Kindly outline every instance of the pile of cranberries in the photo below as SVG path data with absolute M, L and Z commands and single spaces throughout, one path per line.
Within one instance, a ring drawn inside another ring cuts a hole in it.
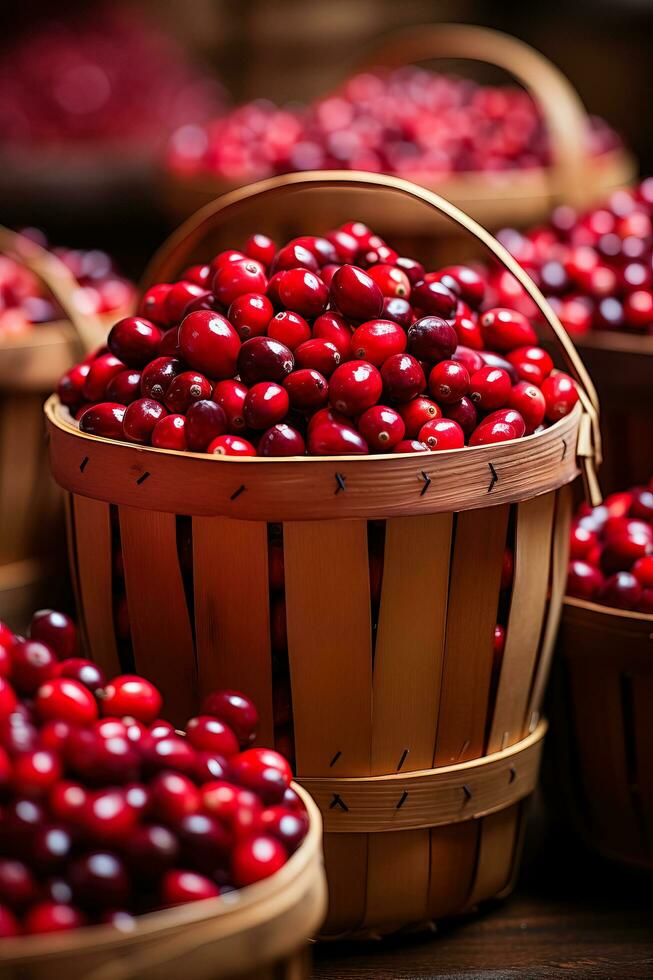
M 457 265 L 428 273 L 418 260 L 401 256 L 361 222 L 353 221 L 323 237 L 303 236 L 280 247 L 263 234 L 252 235 L 242 251 L 229 248 L 207 263 L 187 268 L 178 282 L 156 284 L 143 295 L 138 314 L 115 323 L 105 347 L 61 378 L 57 393 L 87 433 L 161 448 L 215 454 L 268 457 L 438 451 L 518 439 L 570 413 L 579 396 L 571 377 L 553 370 L 552 358 L 539 346 L 531 322 L 519 312 L 495 307 L 483 309 L 486 282 L 472 267 Z
M 394 174 L 427 183 L 436 183 L 458 172 L 484 172 L 495 175 L 549 164 L 549 142 L 539 111 L 527 93 L 516 87 L 483 86 L 473 81 L 408 66 L 391 72 L 364 73 L 354 76 L 336 93 L 307 106 L 279 107 L 266 100 L 253 101 L 203 126 L 184 125 L 175 132 L 168 147 L 167 166 L 177 176 L 211 175 L 227 182 L 241 182 L 285 172 L 315 169 L 355 169 Z M 590 152 L 597 155 L 619 145 L 619 138 L 603 121 L 594 118 L 586 135 Z
M 33 325 L 57 320 L 62 314 L 53 298 L 47 294 L 39 280 L 20 262 L 8 255 L 0 255 L 0 340 L 18 337 L 31 330 Z M 98 250 L 77 250 L 65 248 L 53 248 L 53 252 L 66 266 L 80 285 L 74 298 L 80 310 L 93 314 L 105 314 L 128 308 L 134 299 L 134 286 L 118 274 L 111 259 L 105 252 Z M 39 229 L 27 229 L 21 233 L 44 248 L 48 248 L 47 239 Z
M 0 622 L 0 937 L 65 930 L 100 921 L 130 930 L 134 915 L 185 902 L 219 896 L 272 875 L 283 866 L 307 833 L 308 818 L 302 802 L 290 785 L 291 769 L 285 758 L 273 750 L 252 747 L 259 715 L 248 697 L 233 691 L 218 691 L 206 697 L 201 714 L 189 720 L 183 733 L 160 717 L 161 697 L 154 685 L 136 675 L 121 675 L 108 682 L 97 665 L 78 656 L 74 623 L 63 614 L 44 609 L 33 616 L 29 638 L 18 637 Z
M 28 21 L 29 28 L 10 45 L 5 44 L 0 63 L 0 128 L 5 156 L 20 148 L 46 147 L 54 150 L 75 144 L 112 143 L 147 147 L 163 140 L 178 124 L 205 120 L 221 106 L 224 97 L 218 83 L 191 67 L 182 46 L 134 8 L 104 4 L 87 6 L 84 13 L 61 14 L 62 8 L 36 26 L 33 18 Z
M 626 331 L 639 334 L 653 334 L 653 178 L 647 178 L 635 188 L 617 190 L 600 206 L 580 215 L 568 206 L 559 206 L 552 213 L 550 224 L 525 233 L 508 228 L 497 236 L 514 255 L 548 298 L 569 333 L 580 336 L 591 331 Z M 489 296 L 492 302 L 519 310 L 529 317 L 534 317 L 536 312 L 532 302 L 509 272 L 496 269 L 491 277 Z
M 615 493 L 607 497 L 601 505 L 591 508 L 586 504 L 582 505 L 572 527 L 567 592 L 571 596 L 618 608 L 653 614 L 653 478 L 647 486 L 637 486 L 628 491 Z

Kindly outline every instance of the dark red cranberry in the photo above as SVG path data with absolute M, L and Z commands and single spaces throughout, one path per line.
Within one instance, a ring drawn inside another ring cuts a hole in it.
M 421 263 L 414 259 L 407 257 L 399 256 L 394 264 L 408 277 L 411 287 L 424 279 L 425 271 L 424 267 Z
M 282 843 L 288 854 L 294 853 L 302 842 L 308 830 L 308 818 L 306 813 L 291 810 L 282 805 L 265 808 L 259 815 L 257 824 L 262 833 L 273 836 Z
M 228 428 L 228 421 L 224 409 L 214 401 L 205 399 L 194 403 L 189 407 L 186 416 L 185 435 L 188 448 L 194 452 L 205 452 L 208 446 L 216 437 L 225 433 Z
M 258 442 L 258 455 L 265 457 L 280 457 L 304 455 L 306 450 L 304 439 L 296 429 L 284 423 L 280 423 L 272 426 L 265 431 Z
M 152 741 L 143 747 L 143 757 L 149 771 L 154 772 L 167 769 L 174 770 L 189 775 L 194 775 L 196 768 L 196 753 L 187 740 L 176 735 Z
M 628 610 L 635 609 L 640 600 L 642 589 L 636 578 L 629 571 L 619 571 L 607 578 L 598 590 L 597 597 L 598 601 L 606 605 Z
M 476 427 L 478 419 L 478 414 L 473 402 L 465 396 L 457 402 L 453 404 L 446 405 L 444 413 L 447 418 L 457 422 L 463 430 L 465 436 L 469 436 Z
M 230 834 L 221 822 L 210 815 L 199 813 L 183 816 L 176 827 L 181 847 L 183 864 L 198 870 L 213 869 L 227 864 L 232 841 Z
M 174 413 L 165 416 L 157 422 L 152 432 L 151 439 L 152 446 L 156 448 L 179 451 L 186 451 L 187 447 L 186 434 L 186 416 Z
M 229 321 L 219 313 L 207 311 L 198 311 L 185 317 L 179 329 L 179 345 L 183 358 L 190 367 L 212 378 L 219 380 L 230 378 L 235 374 L 237 358 L 241 345 L 240 338 Z
M 139 811 L 129 803 L 124 792 L 118 789 L 103 789 L 89 795 L 80 816 L 85 833 L 91 838 L 101 843 L 119 841 L 129 835 L 135 828 L 139 818 Z
M 106 716 L 129 717 L 145 723 L 150 723 L 158 716 L 162 705 L 162 698 L 156 687 L 144 678 L 137 675 L 125 674 L 113 678 L 103 690 L 101 698 L 102 714 Z
M 396 297 L 385 297 L 383 304 L 382 317 L 395 322 L 407 331 L 414 320 L 414 314 L 411 306 L 406 300 Z
M 383 306 L 383 295 L 379 287 L 371 277 L 361 269 L 353 265 L 343 265 L 334 275 L 331 281 L 329 292 L 330 298 L 340 312 L 345 316 L 354 320 L 363 321 L 378 318 L 381 314 Z
M 65 758 L 68 769 L 90 784 L 97 785 L 108 782 L 119 783 L 137 778 L 140 770 L 139 753 L 125 736 L 116 735 L 109 738 L 103 738 L 98 732 L 87 729 L 76 729 L 70 733 L 65 746 Z
M 12 667 L 11 672 L 11 683 L 17 691 L 24 695 L 33 695 L 44 682 L 55 676 L 58 661 L 54 651 L 48 645 L 37 640 L 17 640 L 11 650 Z
M 238 374 L 244 383 L 251 386 L 259 381 L 273 381 L 280 382 L 293 370 L 294 364 L 293 354 L 287 346 L 269 337 L 254 337 L 243 344 L 240 349 L 237 361 Z
M 130 884 L 127 872 L 123 862 L 117 855 L 108 851 L 93 851 L 74 860 L 69 867 L 69 878 L 76 901 L 85 908 L 102 909 L 120 907 L 127 904 L 129 900 Z
M 106 392 L 108 385 L 112 378 L 123 371 L 126 365 L 111 353 L 100 354 L 92 363 L 84 383 L 83 395 L 88 402 L 102 402 L 106 397 Z
M 283 381 L 283 385 L 288 393 L 291 407 L 303 411 L 313 411 L 325 405 L 328 400 L 328 383 L 326 379 L 319 371 L 312 369 L 299 369 L 288 375 Z
M 239 743 L 234 733 L 229 726 L 219 719 L 210 715 L 200 715 L 189 720 L 186 727 L 187 737 L 192 746 L 198 750 L 215 752 L 227 758 L 237 753 L 239 749 Z
M 132 442 L 141 443 L 149 443 L 154 429 L 158 421 L 168 414 L 166 408 L 159 402 L 150 398 L 140 398 L 127 406 L 123 420 L 123 432 L 126 439 Z
M 351 426 L 334 421 L 329 422 L 325 421 L 308 430 L 308 444 L 311 455 L 344 455 L 355 454 L 360 455 L 369 453 L 369 447 L 361 435 Z
M 411 294 L 411 302 L 413 306 L 419 308 L 424 314 L 447 319 L 453 318 L 457 305 L 457 297 L 447 286 L 438 281 L 428 281 L 424 279 L 413 286 Z
M 90 369 L 90 364 L 79 364 L 74 366 L 62 376 L 58 383 L 57 389 L 57 393 L 60 400 L 64 405 L 71 407 L 77 406 L 84 398 L 83 393 L 85 381 Z
M 141 368 L 156 356 L 159 343 L 162 337 L 162 332 L 160 328 L 151 322 L 141 317 L 127 317 L 117 322 L 113 327 L 108 335 L 107 344 L 111 353 L 128 367 Z
M 222 690 L 209 694 L 202 703 L 202 713 L 220 719 L 234 732 L 240 745 L 244 747 L 254 741 L 258 729 L 259 721 L 258 711 L 253 701 L 239 692 L 227 690 Z
M 152 800 L 152 810 L 155 817 L 166 823 L 176 824 L 184 815 L 197 812 L 200 808 L 200 794 L 193 781 L 181 773 L 165 771 L 155 776 L 150 785 Z
M 415 357 L 405 353 L 394 355 L 387 359 L 381 369 L 384 390 L 391 400 L 402 403 L 410 401 L 415 395 L 420 393 L 426 388 L 426 380 L 423 369 Z
M 414 323 L 408 330 L 408 350 L 416 358 L 430 362 L 436 362 L 451 358 L 456 349 L 457 343 L 457 335 L 455 329 L 438 316 L 426 316 Z
M 156 358 L 145 367 L 141 375 L 141 396 L 163 400 L 173 379 L 183 371 L 183 364 L 178 358 L 165 356 Z
M 126 410 L 125 406 L 121 404 L 108 402 L 102 402 L 86 409 L 79 418 L 79 424 L 81 431 L 111 439 L 121 439 L 123 418 Z
M 149 881 L 156 880 L 177 862 L 180 850 L 177 838 L 167 827 L 161 824 L 151 824 L 135 828 L 126 839 L 124 843 L 124 854 L 132 873 Z
M 572 560 L 569 566 L 567 584 L 567 593 L 571 596 L 587 600 L 595 599 L 604 582 L 603 576 L 597 568 L 583 560 Z
M 191 371 L 179 373 L 170 383 L 164 398 L 165 404 L 169 411 L 176 414 L 184 414 L 193 402 L 211 398 L 212 386 L 204 375 Z
M 126 405 L 128 405 L 140 396 L 141 378 L 141 372 L 137 370 L 129 369 L 120 373 L 112 378 L 107 387 L 106 396 L 108 400 Z
M 161 897 L 166 905 L 174 905 L 217 897 L 220 893 L 218 886 L 208 878 L 198 873 L 188 870 L 170 870 L 164 875 L 161 885 Z
M 0 902 L 14 910 L 20 910 L 31 903 L 37 895 L 37 884 L 29 868 L 20 861 L 9 858 L 0 859 Z
M 479 309 L 483 301 L 486 287 L 485 281 L 479 273 L 468 266 L 462 265 L 453 265 L 445 267 L 430 275 L 438 278 L 432 281 L 440 281 L 474 309 Z
M 18 920 L 10 909 L 4 905 L 0 905 L 0 939 L 14 937 L 20 934 L 21 929 Z
M 57 872 L 65 866 L 71 854 L 73 846 L 73 839 L 67 826 L 62 823 L 49 823 L 37 829 L 32 839 L 31 856 L 33 864 L 40 873 L 50 873 Z

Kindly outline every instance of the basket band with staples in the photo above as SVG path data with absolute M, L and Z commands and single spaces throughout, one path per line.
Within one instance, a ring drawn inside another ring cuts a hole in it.
M 503 751 L 468 762 L 426 770 L 365 777 L 341 777 L 300 778 L 299 782 L 313 797 L 321 810 L 325 831 L 333 833 L 375 833 L 436 827 L 481 817 L 508 807 L 531 794 L 536 785 L 547 724 L 542 720 L 533 733 Z

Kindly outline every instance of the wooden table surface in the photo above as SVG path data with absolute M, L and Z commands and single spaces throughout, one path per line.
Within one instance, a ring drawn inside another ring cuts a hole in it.
M 315 951 L 313 980 L 403 980 L 463 977 L 469 980 L 556 980 L 567 977 L 642 980 L 653 979 L 653 876 L 618 868 L 586 853 L 580 844 L 561 832 L 543 831 L 541 825 L 530 835 L 529 858 L 513 897 L 461 923 L 444 925 L 438 933 L 398 937 L 376 942 L 322 944 Z

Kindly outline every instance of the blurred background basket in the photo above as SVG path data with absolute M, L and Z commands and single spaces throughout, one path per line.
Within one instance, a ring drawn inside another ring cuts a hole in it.
M 54 478 L 69 491 L 69 543 L 80 614 L 90 653 L 111 673 L 119 669 L 124 647 L 114 628 L 114 547 L 120 539 L 133 660 L 138 670 L 158 683 L 173 714 L 185 717 L 203 693 L 220 684 L 253 695 L 261 711 L 261 740 L 281 735 L 272 701 L 289 689 L 297 776 L 318 798 L 326 824 L 325 850 L 330 893 L 327 934 L 386 931 L 459 912 L 510 889 L 518 861 L 525 800 L 535 785 L 544 730 L 540 713 L 565 581 L 570 513 L 569 483 L 582 471 L 595 492 L 596 410 L 593 388 L 571 344 L 551 310 L 514 260 L 484 230 L 439 197 L 399 179 L 340 172 L 283 176 L 228 195 L 195 216 L 166 243 L 148 272 L 148 282 L 173 277 L 220 235 L 244 238 L 297 194 L 312 232 L 319 196 L 333 223 L 352 216 L 351 198 L 379 217 L 388 196 L 399 196 L 457 222 L 514 272 L 537 304 L 558 340 L 567 368 L 578 378 L 581 402 L 570 415 L 541 433 L 511 443 L 426 455 L 242 460 L 151 449 L 82 434 L 55 397 L 46 406 Z M 269 524 L 283 524 L 287 650 L 272 652 L 268 559 Z M 503 660 L 494 670 L 492 648 L 504 553 L 509 540 L 515 552 L 515 574 Z M 384 573 L 374 644 L 368 547 L 377 521 L 385 521 Z M 191 540 L 180 552 L 180 536 Z

